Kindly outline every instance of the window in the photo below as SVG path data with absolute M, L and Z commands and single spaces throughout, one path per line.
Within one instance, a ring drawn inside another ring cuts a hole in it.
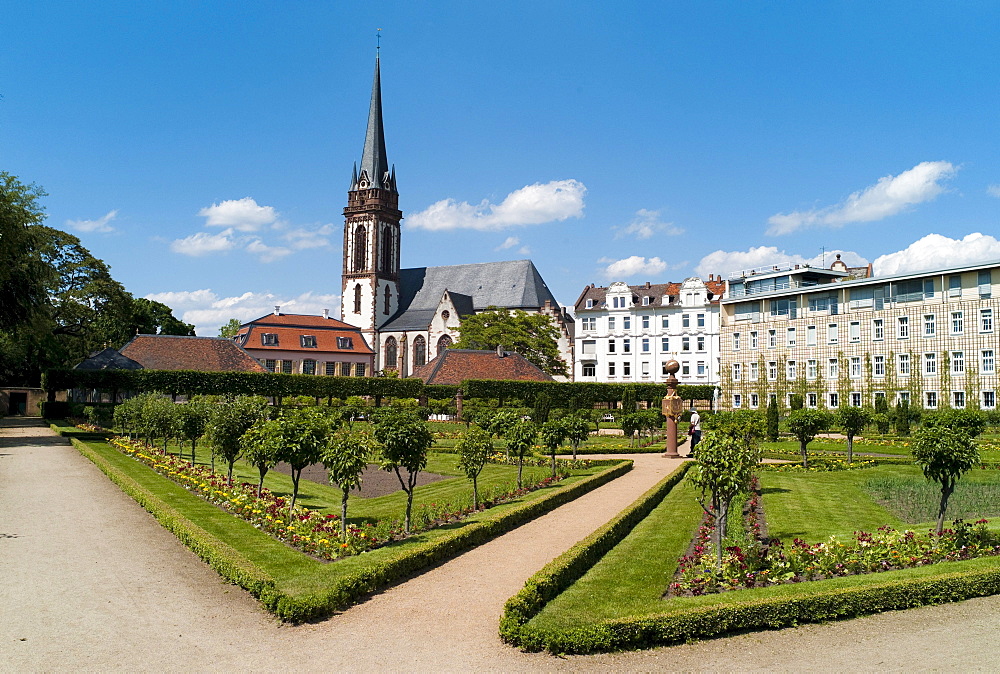
M 816 346 L 817 342 L 817 331 L 816 326 L 809 325 L 806 329 L 806 346 Z
M 953 407 L 957 409 L 964 409 L 966 405 L 965 404 L 965 391 L 953 391 Z
M 581 351 L 583 355 L 592 355 L 596 354 L 596 340 L 583 340 L 581 343 Z
M 872 337 L 873 341 L 880 341 L 884 340 L 884 319 L 874 319 L 872 323 Z
M 393 369 L 397 368 L 398 364 L 398 349 L 397 340 L 393 337 L 389 337 L 386 341 L 384 349 L 384 368 Z
M 768 364 L 768 380 L 773 381 L 777 380 L 777 370 L 778 370 L 776 361 L 769 361 Z
M 648 378 L 650 372 L 649 363 L 648 361 L 643 361 L 641 365 L 641 372 L 644 378 Z
M 614 309 L 621 308 L 624 304 L 624 298 L 616 297 L 612 297 L 612 305 Z
M 768 348 L 777 348 L 777 341 L 776 330 L 772 329 L 768 331 Z
M 705 376 L 707 372 L 706 365 L 705 361 L 697 361 L 697 376 L 701 377 Z
M 796 328 L 792 327 L 787 329 L 786 342 L 787 346 L 796 346 Z
M 759 374 L 759 362 L 750 362 L 749 365 L 749 369 L 748 378 L 752 381 L 757 381 Z
M 690 326 L 690 316 L 687 314 L 683 314 L 682 317 L 682 327 L 685 328 L 689 328 Z
M 669 341 L 669 337 L 661 337 L 661 351 L 665 353 L 670 351 Z
M 931 391 L 926 391 L 925 394 L 925 408 L 930 409 L 937 409 L 938 403 L 937 392 Z
M 582 319 L 582 329 L 585 331 L 592 331 L 596 330 L 596 317 L 586 317 Z
M 266 359 L 264 362 L 264 368 L 271 372 L 276 372 L 276 360 L 272 359 Z
M 786 378 L 789 380 L 795 380 L 797 377 L 797 365 L 796 361 L 792 360 L 788 360 L 786 363 Z
M 648 316 L 642 316 L 641 320 L 642 324 L 642 329 L 647 331 L 650 327 L 650 317 Z M 645 298 L 643 299 L 647 299 L 649 298 Z
M 698 314 L 697 315 L 697 327 L 700 328 L 704 328 L 706 323 L 705 320 L 705 314 L 701 313 L 700 313 Z
M 661 319 L 661 325 L 662 329 L 668 329 L 669 327 L 669 318 L 666 316 L 662 316 Z
M 690 363 L 686 361 L 681 364 L 681 374 L 686 377 L 690 375 Z
M 616 351 L 616 340 L 614 339 L 609 339 L 608 341 L 608 345 L 607 352 L 610 353 L 615 353 Z
M 924 369 L 923 371 L 925 375 L 937 375 L 937 354 L 933 352 L 928 353 L 924 353 Z
M 310 335 L 300 335 L 300 341 L 301 347 L 306 348 L 316 348 L 317 344 L 316 336 Z
M 338 349 L 353 349 L 353 337 L 337 337 L 337 345 Z
M 624 361 L 622 364 L 622 373 L 623 377 L 631 377 L 631 363 L 628 361 Z
M 860 341 L 860 322 L 856 321 L 849 322 L 849 342 L 855 343 Z
M 630 316 L 626 316 L 624 317 L 623 318 L 623 330 L 627 331 L 631 329 L 631 318 Z
M 816 359 L 807 359 L 806 375 L 807 379 L 814 380 L 818 377 L 818 363 Z
M 839 407 L 839 397 L 836 392 L 832 392 L 828 394 L 828 403 L 829 407 L 834 408 Z
M 614 362 L 609 362 L 608 365 L 608 377 L 612 377 L 616 376 L 616 363 Z
M 732 381 L 741 381 L 741 363 L 733 363 L 732 366 Z
M 696 338 L 697 348 L 698 351 L 705 351 L 706 349 L 705 344 L 706 346 L 706 338 L 700 335 Z
M 827 333 L 827 343 L 832 344 L 836 344 L 839 338 L 838 333 L 838 325 L 834 323 L 828 324 Z
M 662 361 L 661 364 L 661 374 L 665 377 L 669 375 L 668 371 L 667 370 L 667 365 L 669 361 Z
M 278 335 L 274 333 L 261 333 L 261 342 L 263 346 L 278 346 Z
M 829 358 L 828 361 L 828 378 L 832 379 L 836 379 L 839 374 L 839 362 L 837 358 Z
M 682 351 L 686 351 L 684 352 L 690 351 L 690 338 L 686 336 L 682 338 Z
M 850 366 L 849 373 L 850 377 L 856 379 L 861 377 L 861 358 L 857 356 L 850 357 L 849 368 Z
M 885 355 L 874 355 L 873 358 L 873 376 L 878 377 L 884 377 L 886 372 L 885 367 Z
M 733 350 L 737 351 L 740 350 L 740 333 L 736 331 L 733 335 Z
M 954 374 L 965 374 L 964 355 L 964 351 L 953 351 L 951 354 L 951 372 Z
M 616 327 L 615 317 L 609 317 L 608 320 L 608 331 L 611 332 L 615 331 Z
M 741 395 L 739 394 L 733 394 L 733 407 L 737 409 L 741 407 L 742 401 Z
M 750 349 L 759 349 L 758 335 L 757 331 L 750 331 Z
M 287 374 L 292 374 L 293 362 L 290 360 L 281 360 L 281 369 L 282 373 Z
M 357 363 L 355 366 L 355 376 L 360 377 L 366 376 L 366 363 Z
M 897 393 L 897 403 L 902 404 L 909 404 L 910 398 L 910 393 L 907 391 L 901 391 Z
M 453 344 L 452 336 L 445 334 L 440 337 L 437 341 L 436 348 L 436 355 L 440 356 L 441 354 Z
M 356 284 L 354 290 L 354 313 L 361 313 L 362 307 L 362 289 L 360 284 Z
M 582 377 L 596 377 L 596 364 L 592 363 L 585 363 L 582 367 Z
M 897 318 L 897 337 L 900 339 L 908 339 L 909 335 L 909 324 L 907 316 L 901 316 Z
M 991 293 L 992 275 L 990 270 L 978 271 L 978 287 L 979 297 L 982 299 L 986 299 L 991 297 Z
M 993 332 L 993 312 L 992 308 L 980 309 L 980 332 L 989 333 Z
M 770 303 L 770 316 L 788 316 L 792 318 L 796 318 L 796 300 L 782 299 L 780 300 L 772 300 Z
M 427 348 L 425 338 L 421 335 L 417 335 L 413 341 L 413 363 L 414 367 L 420 367 L 426 364 L 427 356 Z
M 316 361 L 311 359 L 303 360 L 302 367 L 302 373 L 306 375 L 312 375 L 316 374 Z
M 985 349 L 981 351 L 981 361 L 980 372 L 983 374 L 994 374 L 996 370 L 995 365 L 995 355 L 993 349 Z
M 996 397 L 994 391 L 982 391 L 982 407 L 986 409 L 992 409 L 996 407 Z
M 951 312 L 951 335 L 960 335 L 964 333 L 964 315 L 962 311 Z
M 622 352 L 625 353 L 631 353 L 631 340 L 627 338 L 623 340 L 623 347 Z
M 910 376 L 910 358 L 909 354 L 897 354 L 897 371 L 900 376 Z
M 648 296 L 643 296 L 642 299 L 642 305 L 647 307 L 650 303 L 651 298 Z
M 323 365 L 325 366 L 324 370 L 326 376 L 336 376 L 336 362 L 327 362 Z
M 349 362 L 342 362 L 341 365 L 341 375 L 346 377 L 351 375 L 351 368 L 352 364 Z
M 592 299 L 587 299 L 586 302 L 585 308 L 588 309 L 592 309 L 594 306 L 594 300 Z
M 384 300 L 383 312 L 386 316 L 390 313 L 391 305 L 391 298 L 392 294 L 390 286 L 386 285 L 384 289 L 384 293 L 383 302 Z M 447 318 L 446 315 L 442 317 Z
M 948 293 L 949 297 L 960 297 L 962 293 L 962 281 L 960 275 L 951 275 L 948 280 Z
M 924 337 L 933 337 L 936 333 L 936 316 L 933 314 L 925 314 L 923 318 L 924 324 L 924 331 L 923 333 Z
M 755 409 L 759 407 L 759 395 L 753 392 L 750 396 L 750 407 Z
M 807 393 L 806 398 L 806 406 L 813 409 L 817 407 L 818 398 L 816 393 Z
M 641 349 L 643 353 L 650 353 L 650 338 L 643 338 L 641 341 Z
M 861 407 L 862 401 L 862 396 L 860 392 L 852 392 L 850 395 L 851 405 L 855 407 Z

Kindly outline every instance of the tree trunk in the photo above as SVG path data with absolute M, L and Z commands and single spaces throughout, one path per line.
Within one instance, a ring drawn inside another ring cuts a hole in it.
M 848 462 L 851 465 L 853 458 L 853 442 L 854 438 L 853 434 L 848 434 L 847 437 Z
M 803 463 L 803 468 L 808 468 L 807 447 L 808 442 L 800 440 L 800 450 Z
M 293 493 L 289 511 L 290 517 L 292 512 L 294 509 L 297 498 L 297 494 L 299 486 L 299 481 L 301 476 L 302 468 L 298 468 L 292 467 L 292 473 L 291 475 L 293 483 Z
M 573 458 L 572 456 L 574 463 L 577 459 L 577 452 L 579 444 L 579 441 L 574 441 L 572 447 L 573 445 Z
M 729 502 L 720 500 L 717 507 L 716 514 L 716 526 L 714 534 L 716 548 L 717 562 L 717 566 L 721 571 L 724 552 L 723 547 L 723 541 L 727 524 Z
M 551 453 L 551 475 L 554 479 L 556 475 L 556 452 L 555 448 L 552 448 Z
M 472 479 L 473 483 L 474 510 L 478 510 L 479 508 L 478 492 L 477 479 L 478 475 L 474 475 Z
M 347 508 L 348 504 L 349 490 L 342 487 L 343 494 L 342 497 L 341 509 L 342 533 L 343 539 L 346 543 L 347 535 Z
M 268 470 L 266 467 L 262 467 L 258 467 L 260 477 L 258 485 L 257 495 L 259 499 L 262 495 L 262 491 L 264 479 L 266 474 Z
M 518 458 L 518 489 L 521 489 L 522 485 L 522 479 L 523 457 L 523 453 Z
M 192 465 L 196 466 L 196 439 L 192 438 L 191 443 L 191 461 Z
M 232 476 L 234 467 L 235 459 L 228 462 L 228 481 L 231 486 L 233 483 L 233 478 Z
M 954 489 L 954 483 L 950 481 L 942 482 L 941 501 L 940 499 L 939 511 L 937 519 L 936 532 L 938 535 L 942 532 L 948 501 Z

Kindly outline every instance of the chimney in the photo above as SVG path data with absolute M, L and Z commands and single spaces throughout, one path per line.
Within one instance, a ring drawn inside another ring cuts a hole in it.
M 501 358 L 505 357 L 505 353 L 501 344 L 498 344 L 496 348 L 496 355 L 500 358 Z
M 645 284 L 645 288 L 650 288 L 650 283 L 648 280 Z
M 327 308 L 323 310 L 323 313 L 324 319 L 329 319 L 329 309 Z
M 280 305 L 275 305 L 274 310 L 274 315 L 280 315 Z

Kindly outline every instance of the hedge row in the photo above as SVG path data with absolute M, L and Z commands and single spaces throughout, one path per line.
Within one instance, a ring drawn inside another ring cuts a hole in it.
M 326 617 L 370 594 L 430 565 L 446 560 L 509 531 L 626 473 L 632 468 L 632 462 L 624 459 L 603 471 L 544 497 L 505 511 L 492 518 L 470 524 L 455 530 L 449 535 L 413 548 L 392 559 L 377 563 L 334 580 L 331 584 L 313 593 L 292 595 L 281 590 L 277 582 L 233 548 L 196 525 L 140 485 L 126 473 L 111 464 L 85 443 L 74 439 L 73 443 L 83 455 L 95 463 L 106 475 L 227 580 L 244 588 L 260 600 L 264 607 L 282 620 L 295 623 Z
M 633 528 L 652 512 L 681 480 L 693 464 L 687 461 L 634 502 L 612 520 L 547 565 L 528 580 L 520 592 L 506 602 L 500 622 L 500 636 L 506 642 L 526 650 L 540 650 L 548 645 L 544 634 L 531 629 L 527 623 L 543 609 L 545 605 L 579 579 L 602 558 L 631 532 Z
M 466 398 L 519 399 L 531 404 L 540 393 L 546 393 L 553 407 L 569 407 L 575 402 L 578 407 L 585 407 L 595 402 L 616 402 L 624 399 L 626 391 L 634 392 L 636 400 L 651 402 L 667 395 L 667 386 L 663 384 L 646 383 L 620 384 L 588 382 L 552 382 L 489 380 L 467 380 L 461 385 Z M 677 395 L 686 400 L 714 400 L 716 387 L 709 385 L 678 385 Z

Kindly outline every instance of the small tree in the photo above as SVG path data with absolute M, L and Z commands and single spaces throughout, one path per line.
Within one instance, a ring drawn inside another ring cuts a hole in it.
M 518 460 L 518 488 L 522 488 L 522 482 L 523 460 L 524 456 L 531 451 L 537 436 L 537 427 L 531 422 L 522 420 L 518 422 L 506 432 L 506 442 L 509 456 L 516 456 Z
M 619 415 L 618 420 L 624 435 L 629 439 L 629 446 L 632 447 L 634 445 L 636 432 L 641 428 L 642 421 L 639 413 L 634 412 L 624 413 Z
M 245 432 L 241 439 L 241 448 L 243 458 L 258 470 L 259 477 L 257 492 L 259 498 L 262 494 L 263 483 L 266 475 L 276 464 L 286 438 L 284 432 L 284 420 L 280 419 L 268 420 L 261 419 Z
M 209 405 L 200 399 L 193 399 L 178 407 L 179 425 L 179 433 L 182 438 L 189 441 L 191 445 L 191 463 L 196 464 L 196 441 L 205 434 L 211 411 Z
M 769 442 L 777 442 L 779 435 L 779 415 L 776 400 L 770 397 L 767 407 L 766 414 L 766 437 Z
M 573 452 L 573 460 L 576 461 L 577 457 L 577 452 L 580 444 L 589 438 L 590 428 L 590 422 L 583 418 L 578 414 L 573 414 L 564 419 L 567 440 L 571 443 Z
M 267 411 L 266 401 L 262 398 L 247 396 L 238 396 L 215 405 L 206 428 L 206 436 L 213 448 L 213 460 L 216 453 L 228 463 L 228 481 L 232 483 L 233 467 L 242 450 L 241 437 L 259 420 L 265 418 Z
M 561 420 L 549 420 L 542 424 L 540 428 L 540 437 L 542 442 L 549 451 L 551 462 L 551 471 L 552 477 L 556 477 L 556 454 L 558 447 L 562 445 L 566 438 L 567 434 L 566 427 Z
M 804 468 L 808 468 L 807 446 L 815 437 L 819 433 L 827 429 L 832 423 L 832 414 L 823 410 L 802 409 L 791 412 L 788 418 L 788 428 L 800 443 L 800 449 Z
M 804 407 L 804 397 L 800 394 L 792 394 L 789 398 L 789 407 L 791 411 L 805 408 Z
M 475 510 L 479 509 L 478 488 L 478 477 L 484 468 L 494 448 L 492 443 L 491 434 L 478 426 L 474 426 L 456 442 L 456 449 L 460 455 L 459 466 L 473 483 L 473 505 Z
M 935 532 L 941 533 L 948 501 L 962 475 L 980 462 L 980 457 L 977 447 L 969 435 L 964 430 L 943 427 L 921 429 L 917 434 L 913 446 L 913 454 L 915 462 L 922 470 L 926 478 L 941 484 L 941 496 Z
M 971 438 L 975 438 L 983 432 L 987 425 L 987 417 L 983 412 L 976 410 L 951 409 L 940 411 L 933 415 L 929 414 L 924 419 L 923 424 L 924 428 L 936 428 L 945 427 L 963 431 Z
M 353 489 L 359 489 L 362 484 L 362 474 L 375 453 L 377 444 L 371 433 L 365 430 L 355 430 L 348 428 L 342 428 L 333 435 L 324 451 L 322 460 L 327 470 L 330 484 L 337 487 L 342 491 L 341 513 L 341 522 L 342 536 L 346 542 L 347 533 L 347 513 L 349 492 Z
M 143 412 L 146 428 L 150 439 L 162 438 L 162 452 L 166 454 L 169 440 L 179 434 L 180 420 L 176 405 L 168 399 L 159 395 L 155 394 L 145 399 L 143 406 Z
M 413 495 L 418 474 L 426 466 L 428 449 L 434 444 L 433 437 L 423 422 L 415 415 L 402 411 L 387 408 L 387 412 L 377 416 L 374 423 L 374 434 L 381 447 L 381 466 L 383 470 L 394 472 L 407 496 L 407 502 L 405 514 L 405 532 L 410 533 Z M 404 480 L 403 471 L 407 474 Z
M 853 460 L 853 444 L 855 436 L 863 431 L 864 428 L 871 419 L 872 415 L 868 410 L 855 406 L 841 406 L 836 413 L 836 423 L 843 431 L 847 438 L 848 462 L 850 465 Z
M 897 435 L 906 437 L 910 435 L 910 421 L 909 404 L 907 400 L 901 399 L 897 401 L 893 416 L 893 423 L 894 429 Z
M 544 391 L 536 394 L 532 416 L 533 423 L 540 425 L 546 423 L 549 419 L 551 411 L 551 400 L 548 394 Z
M 890 418 L 888 405 L 885 395 L 880 395 L 875 397 L 874 409 L 875 413 L 872 417 L 872 421 L 876 426 L 877 430 L 880 435 L 884 435 L 889 432 L 890 424 Z
M 333 426 L 329 417 L 315 408 L 291 409 L 281 417 L 278 433 L 282 436 L 282 443 L 277 455 L 277 460 L 286 462 L 290 465 L 293 491 L 289 512 L 293 511 L 297 498 L 302 471 L 305 467 L 321 461 Z

